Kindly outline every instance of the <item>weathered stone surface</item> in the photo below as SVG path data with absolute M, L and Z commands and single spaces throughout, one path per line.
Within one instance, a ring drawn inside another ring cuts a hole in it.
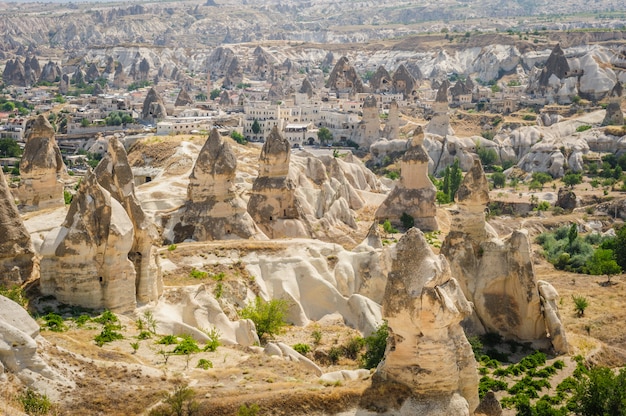
M 438 89 L 435 102 L 432 107 L 434 115 L 424 129 L 428 133 L 438 135 L 444 137 L 450 135 L 454 135 L 454 131 L 451 129 L 448 112 L 448 89 L 450 85 L 448 80 L 446 79 L 441 84 Z
M 177 96 L 175 103 L 175 106 L 186 106 L 188 105 L 193 104 L 193 100 L 189 95 L 186 89 L 182 88 Z
M 63 162 L 62 157 L 54 136 L 54 130 L 44 115 L 40 115 L 33 121 L 29 121 L 29 132 L 28 137 L 20 165 L 21 180 L 17 193 L 20 208 L 27 212 L 41 209 L 59 207 L 64 205 L 63 189 L 64 185 L 61 179 L 66 174 L 66 168 Z
M 134 241 L 133 224 L 123 206 L 106 190 L 97 182 L 95 174 L 91 171 L 82 182 L 71 204 L 65 220 L 61 227 L 49 232 L 41 248 L 40 281 L 42 294 L 55 296 L 60 302 L 95 309 L 108 309 L 120 312 L 130 311 L 136 307 L 135 291 L 136 273 L 133 263 L 128 258 Z
M 564 78 L 566 74 L 570 69 L 567 59 L 559 43 L 553 49 L 540 75 L 539 82 L 540 87 L 545 89 L 549 87 L 550 83 L 550 79 L 553 75 L 557 78 L 560 79 Z
M 358 135 L 354 136 L 354 141 L 358 143 L 360 147 L 367 148 L 379 139 L 381 135 L 380 120 L 378 106 L 375 96 L 371 95 L 368 95 L 363 102 L 362 111 L 362 119 L 358 126 Z
M 460 324 L 462 319 L 472 313 L 471 305 L 466 299 L 458 283 L 452 276 L 449 264 L 443 256 L 435 256 L 421 231 L 411 228 L 396 245 L 396 254 L 389 274 L 382 305 L 383 317 L 387 320 L 390 333 L 384 358 L 373 377 L 371 388 L 363 394 L 358 415 L 370 415 L 369 411 L 390 415 L 471 415 L 478 404 L 478 377 L 473 352 Z
M 606 109 L 606 114 L 604 119 L 601 125 L 615 125 L 619 126 L 624 125 L 624 117 L 623 113 L 621 109 L 621 105 L 623 92 L 623 88 L 620 82 L 618 80 L 614 87 L 609 94 L 609 102 Z
M 164 103 L 161 97 L 155 89 L 151 88 L 146 97 L 143 103 L 142 116 L 141 116 L 143 120 L 151 122 L 155 122 L 166 117 L 167 113 Z
M 488 391 L 485 395 L 476 409 L 474 414 L 477 416 L 501 416 L 503 411 L 499 401 L 497 399 L 492 391 Z
M 413 217 L 415 226 L 424 231 L 431 231 L 439 229 L 436 218 L 436 207 L 435 202 L 436 188 L 428 177 L 428 168 L 429 158 L 423 145 L 424 136 L 423 129 L 419 126 L 415 129 L 411 145 L 401 159 L 401 177 L 399 182 L 380 206 L 376 212 L 375 217 L 378 221 L 390 220 L 394 225 L 401 225 L 400 217 L 405 213 Z
M 370 78 L 369 83 L 370 87 L 373 92 L 388 92 L 392 89 L 393 85 L 392 77 L 387 70 L 383 66 L 379 66 L 373 76 Z
M 467 173 L 457 194 L 458 211 L 452 213 L 451 230 L 444 242 L 441 252 L 450 262 L 453 274 L 458 277 L 460 286 L 468 299 L 474 304 L 474 314 L 463 323 L 469 333 L 495 332 L 507 339 L 535 343 L 548 347 L 550 340 L 557 351 L 562 352 L 562 347 L 559 342 L 549 338 L 546 332 L 546 319 L 542 311 L 546 306 L 542 301 L 534 273 L 529 237 L 526 230 L 517 230 L 502 240 L 486 222 L 483 211 L 488 199 L 488 184 L 479 160 L 475 159 L 474 167 Z
M 353 94 L 365 92 L 365 88 L 361 79 L 354 68 L 349 62 L 347 57 L 343 56 L 337 62 L 330 75 L 325 87 L 332 89 L 330 90 L 334 92 L 341 92 Z
M 94 82 L 100 77 L 100 73 L 95 63 L 91 63 L 89 66 L 87 71 L 85 75 L 85 81 L 90 82 L 88 83 Z
M 570 211 L 576 208 L 578 203 L 577 198 L 575 194 L 572 190 L 565 188 L 559 188 L 556 204 L 555 205 L 560 207 L 566 210 Z
M 396 70 L 393 75 L 392 82 L 393 86 L 393 90 L 397 93 L 402 93 L 405 99 L 415 98 L 417 94 L 417 82 L 415 79 L 402 63 Z
M 313 86 L 308 77 L 305 77 L 303 81 L 299 91 L 299 93 L 306 94 L 307 94 L 308 98 L 310 98 L 314 95 L 315 91 Z
M 564 354 L 568 354 L 570 350 L 565 329 L 560 317 L 558 308 L 559 296 L 555 288 L 550 283 L 539 280 L 537 283 L 538 289 L 541 297 L 546 326 L 549 333 L 552 344 L 555 350 L 559 353 Z
M 183 212 L 179 223 L 174 226 L 174 242 L 179 242 L 188 239 L 199 241 L 259 237 L 264 237 L 246 210 L 246 204 L 236 192 L 234 184 L 237 164 L 236 156 L 228 142 L 222 139 L 217 129 L 213 129 L 199 154 L 190 177 L 187 194 L 187 202 L 183 208 Z
M 3 369 L 7 369 L 17 376 L 23 383 L 36 389 L 53 385 L 67 387 L 72 387 L 70 383 L 45 363 L 37 352 L 37 343 L 34 338 L 39 336 L 39 325 L 21 306 L 6 297 L 0 296 L 0 381 L 4 381 Z
M 3 237 L 0 240 L 0 285 L 7 287 L 11 287 L 14 285 L 20 285 L 30 278 L 33 269 L 34 251 L 30 236 L 22 221 L 3 173 L 0 168 L 0 235 Z
M 389 105 L 389 110 L 387 119 L 382 135 L 384 137 L 388 140 L 397 140 L 399 137 L 400 120 L 399 115 L 399 111 L 398 104 L 394 98 Z
M 61 67 L 60 69 L 59 65 L 49 60 L 43 68 L 40 76 L 39 81 L 52 82 L 56 82 L 60 81 L 62 74 Z
M 247 205 L 247 211 L 255 222 L 268 237 L 273 238 L 310 236 L 300 220 L 302 216 L 300 205 L 295 196 L 296 184 L 288 178 L 291 149 L 290 143 L 279 132 L 275 126 L 263 145 L 259 160 L 260 164 L 258 177 L 254 182 L 251 195 Z
M 132 222 L 134 230 L 133 244 L 128 257 L 133 263 L 136 271 L 136 298 L 138 302 L 144 303 L 156 300 L 162 292 L 163 288 L 159 257 L 156 250 L 161 241 L 157 227 L 145 214 L 135 194 L 134 178 L 128 162 L 126 151 L 118 139 L 113 136 L 108 141 L 107 152 L 94 171 L 98 183 L 106 190 L 122 205 Z

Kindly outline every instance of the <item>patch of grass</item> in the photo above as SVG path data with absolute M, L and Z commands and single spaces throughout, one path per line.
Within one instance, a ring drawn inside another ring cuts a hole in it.
M 298 344 L 293 345 L 293 349 L 299 353 L 303 355 L 305 355 L 311 351 L 311 349 L 310 345 L 302 343 L 298 343 Z
M 204 359 L 200 359 L 197 364 L 196 368 L 200 368 L 204 370 L 208 370 L 209 368 L 213 368 L 213 364 L 210 360 Z
M 157 342 L 157 344 L 166 345 L 173 345 L 178 343 L 178 339 L 176 336 L 172 335 L 163 335 Z
M 194 268 L 190 271 L 189 276 L 190 277 L 196 279 L 203 279 L 207 277 L 208 277 L 208 272 L 198 270 Z
M 24 392 L 17 397 L 18 401 L 22 404 L 24 412 L 29 415 L 46 415 L 50 412 L 52 405 L 49 399 L 45 394 L 41 394 L 31 388 L 27 388 Z

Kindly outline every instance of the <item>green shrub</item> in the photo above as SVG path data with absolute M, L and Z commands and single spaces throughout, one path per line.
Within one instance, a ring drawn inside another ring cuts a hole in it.
M 365 343 L 366 351 L 362 357 L 362 367 L 369 369 L 376 368 L 382 359 L 383 359 L 387 343 L 387 339 L 389 335 L 389 329 L 386 321 L 378 327 L 376 331 L 369 336 L 365 338 Z
M 208 272 L 198 270 L 194 268 L 190 271 L 189 275 L 191 278 L 198 279 L 203 279 L 207 277 L 208 276 Z
M 383 228 L 386 233 L 398 233 L 398 230 L 394 228 L 389 219 L 386 219 L 383 224 Z
M 115 314 L 108 310 L 105 310 L 99 317 L 95 318 L 93 318 L 93 321 L 99 323 L 103 325 L 111 324 L 115 324 L 119 323 L 119 319 Z
M 388 178 L 394 180 L 396 180 L 400 178 L 400 174 L 398 171 L 392 170 L 390 171 L 389 171 L 384 175 Z
M 221 344 L 219 339 L 221 335 L 218 329 L 217 328 L 213 328 L 205 332 L 205 333 L 208 337 L 210 339 L 206 342 L 204 350 L 205 351 L 213 352 L 217 350 L 217 349 Z
M 583 132 L 592 128 L 592 126 L 590 125 L 581 125 L 576 128 L 576 132 Z
M 257 297 L 254 302 L 250 302 L 245 308 L 241 310 L 239 314 L 241 318 L 252 320 L 256 327 L 257 333 L 260 339 L 267 337 L 272 337 L 281 332 L 282 328 L 287 325 L 285 320 L 289 307 L 288 301 L 280 299 L 273 299 L 269 301 L 265 301 L 261 298 Z
M 201 351 L 195 339 L 189 335 L 184 335 L 181 340 L 176 346 L 172 352 L 178 355 L 187 355 L 192 353 L 196 353 Z
M 260 407 L 256 404 L 252 403 L 254 404 L 246 405 L 241 405 L 238 410 L 237 412 L 237 416 L 257 416 L 259 411 L 260 411 Z
M 17 397 L 18 401 L 22 404 L 24 412 L 29 415 L 46 415 L 50 412 L 52 404 L 49 399 L 45 394 L 41 394 L 30 388 L 26 388 L 28 389 Z
M 580 317 L 584 316 L 584 313 L 589 304 L 588 300 L 583 296 L 581 295 L 572 295 L 572 298 L 574 302 L 574 307 L 577 314 Z
M 298 344 L 293 345 L 293 349 L 299 353 L 303 355 L 305 355 L 311 351 L 311 347 L 307 344 L 302 343 L 298 343 Z
M 186 384 L 181 381 L 176 381 L 174 385 L 174 390 L 163 399 L 163 404 L 153 409 L 149 412 L 149 416 L 190 416 L 198 414 L 199 407 L 198 403 L 194 400 L 195 392 Z
M 84 314 L 74 318 L 73 319 L 75 323 L 79 328 L 84 326 L 87 322 L 91 321 L 91 319 L 88 315 Z
M 550 207 L 550 206 L 549 202 L 545 201 L 540 201 L 535 208 L 532 209 L 535 211 L 548 211 Z
M 479 384 L 479 397 L 481 400 L 488 391 L 494 391 L 494 392 L 506 390 L 508 389 L 508 385 L 506 382 L 499 380 L 495 380 L 487 376 L 485 376 L 480 379 Z
M 347 358 L 352 359 L 356 359 L 363 348 L 365 344 L 365 339 L 361 337 L 353 337 L 343 346 L 344 354 Z
M 137 339 L 142 340 L 148 339 L 151 338 L 152 335 L 151 332 L 147 331 L 142 331 L 138 334 Z
M 45 328 L 51 331 L 58 332 L 64 332 L 67 328 L 62 317 L 54 313 L 49 313 L 42 317 L 45 322 Z
M 178 343 L 178 339 L 176 336 L 172 335 L 163 335 L 157 342 L 157 344 L 166 345 L 173 345 Z
M 122 334 L 115 331 L 116 327 L 110 324 L 106 324 L 102 330 L 101 333 L 95 336 L 94 340 L 99 347 L 102 347 L 105 343 L 110 342 L 124 338 Z
M 64 201 L 65 205 L 67 205 L 71 204 L 73 197 L 73 196 L 69 191 L 65 190 L 64 191 Z
M 204 370 L 208 370 L 209 368 L 213 368 L 213 364 L 210 360 L 204 359 L 200 359 L 197 364 L 196 368 L 200 368 Z
M 6 297 L 11 300 L 17 303 L 23 307 L 26 307 L 27 303 L 27 300 L 21 287 L 17 285 L 15 285 L 10 288 L 7 288 L 3 286 L 0 286 L 0 295 Z
M 312 331 L 311 335 L 314 345 L 318 345 L 321 343 L 322 337 L 322 333 L 319 329 L 315 329 L 317 330 Z
M 333 365 L 337 363 L 342 355 L 342 350 L 338 347 L 332 346 L 328 353 L 328 357 L 330 361 Z
M 176 244 L 170 244 L 167 249 L 169 250 L 167 251 L 172 251 L 176 250 L 177 246 Z
M 232 131 L 230 137 L 234 140 L 239 144 L 243 145 L 247 144 L 247 141 L 243 135 L 236 131 Z

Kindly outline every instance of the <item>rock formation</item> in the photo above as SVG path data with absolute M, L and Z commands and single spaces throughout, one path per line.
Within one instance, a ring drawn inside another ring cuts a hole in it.
M 243 81 L 243 71 L 239 63 L 238 57 L 233 57 L 227 69 L 224 77 L 223 86 L 226 88 L 233 88 L 239 84 Z
M 6 297 L 0 296 L 0 382 L 6 382 L 5 368 L 16 375 L 22 383 L 36 390 L 40 389 L 44 390 L 51 386 L 67 388 L 73 387 L 68 381 L 44 362 L 37 350 L 38 346 L 35 339 L 39 337 L 39 324 L 19 305 Z
M 100 73 L 96 65 L 92 62 L 89 66 L 85 75 L 85 81 L 89 83 L 95 82 L 100 76 Z
M 158 120 L 165 118 L 167 116 L 167 112 L 163 101 L 161 97 L 155 89 L 151 88 L 146 97 L 143 103 L 142 115 L 141 118 L 146 121 L 154 123 Z
M 388 117 L 383 131 L 382 136 L 389 140 L 395 140 L 399 138 L 399 132 L 400 124 L 399 111 L 398 104 L 394 98 L 389 105 Z
M 388 92 L 393 88 L 392 78 L 388 71 L 382 66 L 379 66 L 373 76 L 370 78 L 369 83 L 370 87 L 373 92 L 379 92 L 381 93 Z
M 113 81 L 113 86 L 117 88 L 122 88 L 126 85 L 127 81 L 127 78 L 122 65 L 119 61 L 115 67 L 115 69 Z
M 555 205 L 560 207 L 567 211 L 571 211 L 576 208 L 578 203 L 577 198 L 574 192 L 567 188 L 559 188 Z
M 570 69 L 567 59 L 559 43 L 553 49 L 543 69 L 539 78 L 539 86 L 545 90 L 550 86 L 550 79 L 553 75 L 559 80 L 564 78 Z
M 313 86 L 310 81 L 308 77 L 306 78 L 304 78 L 304 79 L 299 90 L 299 93 L 306 94 L 308 98 L 310 98 L 314 95 L 315 91 Z
M 620 126 L 624 125 L 624 116 L 621 107 L 622 98 L 623 92 L 623 88 L 619 80 L 609 94 L 609 101 L 606 110 L 606 114 L 604 119 L 602 123 L 603 126 L 609 125 L 613 125 Z
M 362 113 L 362 119 L 358 126 L 358 136 L 355 136 L 355 140 L 359 145 L 360 147 L 367 148 L 379 139 L 381 134 L 379 112 L 376 97 L 372 95 L 368 95 L 363 102 Z
M 383 318 L 388 322 L 389 334 L 385 356 L 372 378 L 372 386 L 363 394 L 357 415 L 387 414 L 391 415 L 471 415 L 478 404 L 478 376 L 476 370 L 477 365 L 470 345 L 460 324 L 463 318 L 471 314 L 472 308 L 452 274 L 446 258 L 434 254 L 421 231 L 412 228 L 401 238 L 396 247 L 396 254 L 389 274 L 382 305 Z
M 189 239 L 198 241 L 217 240 L 240 238 L 246 239 L 262 235 L 246 210 L 246 204 L 235 191 L 235 177 L 238 159 L 228 143 L 222 139 L 217 129 L 213 129 L 199 154 L 190 177 L 187 195 L 188 200 L 183 209 L 183 213 L 180 222 L 173 227 L 174 234 L 173 242 L 179 242 Z
M 433 110 L 434 114 L 432 118 L 426 126 L 425 131 L 428 133 L 438 135 L 444 137 L 450 135 L 454 135 L 454 131 L 451 129 L 448 112 L 448 89 L 450 84 L 446 78 L 441 84 L 438 89 L 435 102 L 433 105 Z
M 248 213 L 265 234 L 272 239 L 286 237 L 301 237 L 309 235 L 301 221 L 302 215 L 300 207 L 295 195 L 296 186 L 292 179 L 288 178 L 291 149 L 290 143 L 279 132 L 275 126 L 265 142 L 261 152 L 259 160 L 260 164 L 259 175 L 254 182 L 251 195 L 247 207 Z
M 123 207 L 109 192 L 99 185 L 93 172 L 89 172 L 86 178 L 82 181 L 61 227 L 52 231 L 47 235 L 41 248 L 40 281 L 42 295 L 51 295 L 61 302 L 93 309 L 108 309 L 118 312 L 132 311 L 136 306 L 136 274 L 134 266 L 129 257 L 134 241 L 133 223 Z
M 185 106 L 193 104 L 193 100 L 192 99 L 185 88 L 182 88 L 179 92 L 175 101 L 175 106 Z
M 107 148 L 107 152 L 94 171 L 98 183 L 116 200 L 120 203 L 125 210 L 132 223 L 134 231 L 132 247 L 127 257 L 133 262 L 136 273 L 136 280 L 135 284 L 136 300 L 141 303 L 157 300 L 163 289 L 159 258 L 157 252 L 157 248 L 161 241 L 156 225 L 146 216 L 135 194 L 134 178 L 128 162 L 126 151 L 116 137 L 110 137 Z
M 70 80 L 68 75 L 67 74 L 63 74 L 59 83 L 59 93 L 62 94 L 66 94 L 69 90 Z
M 23 88 L 27 84 L 25 71 L 24 66 L 21 61 L 17 57 L 13 60 L 7 60 L 3 73 L 3 82 L 7 84 L 5 85 L 23 86 Z
M 375 218 L 379 221 L 389 220 L 396 225 L 401 225 L 401 217 L 406 214 L 414 218 L 414 226 L 424 231 L 431 231 L 439 229 L 436 217 L 436 209 L 435 200 L 437 191 L 428 176 L 428 167 L 429 157 L 423 145 L 424 134 L 420 125 L 415 130 L 410 146 L 401 159 L 401 178 L 396 186 L 376 211 Z
M 0 242 L 0 285 L 8 288 L 16 285 L 20 285 L 31 277 L 33 268 L 34 252 L 30 236 L 21 219 L 13 198 L 1 169 L 0 170 L 0 235 L 2 235 Z
M 354 67 L 348 61 L 347 57 L 343 56 L 337 62 L 330 74 L 326 85 L 332 92 L 353 94 L 365 92 L 365 88 L 360 77 L 358 75 Z
M 29 121 L 28 136 L 20 164 L 20 171 L 21 179 L 17 193 L 20 209 L 27 211 L 32 211 L 42 209 L 60 207 L 64 205 L 63 183 L 61 179 L 66 174 L 66 168 L 63 162 L 61 154 L 56 142 L 53 128 L 44 115 L 40 115 L 33 121 Z
M 453 273 L 458 279 L 461 287 L 466 296 L 474 305 L 474 314 L 464 324 L 468 333 L 496 332 L 506 339 L 527 342 L 536 342 L 539 346 L 548 347 L 550 340 L 557 353 L 567 353 L 566 341 L 560 342 L 548 337 L 547 319 L 542 311 L 546 308 L 535 278 L 529 237 L 526 230 L 517 230 L 502 240 L 486 222 L 483 211 L 489 200 L 489 186 L 479 160 L 475 159 L 474 165 L 466 175 L 456 195 L 459 210 L 453 213 L 451 230 L 444 242 L 441 252 L 450 262 Z M 558 333 L 559 337 L 565 337 L 564 328 L 554 322 L 550 335 Z M 548 297 L 553 300 L 554 295 Z
M 59 65 L 49 60 L 43 68 L 40 76 L 39 81 L 52 82 L 57 82 L 61 80 L 62 74 L 61 67 L 60 69 Z
M 415 79 L 402 63 L 395 71 L 392 79 L 393 89 L 396 93 L 402 93 L 405 99 L 415 98 L 417 93 L 417 82 Z
M 227 90 L 223 90 L 221 94 L 220 95 L 220 100 L 219 102 L 221 106 L 230 106 L 233 104 L 229 94 Z

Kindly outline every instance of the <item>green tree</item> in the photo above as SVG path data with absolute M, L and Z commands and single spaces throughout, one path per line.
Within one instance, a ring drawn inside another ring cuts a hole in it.
M 333 136 L 329 129 L 325 127 L 321 127 L 318 131 L 317 136 L 318 136 L 318 140 L 323 144 L 327 142 L 332 142 L 333 138 Z
M 252 130 L 254 134 L 259 134 L 261 130 L 261 127 L 257 119 L 254 119 L 253 123 L 251 127 Z
M 595 250 L 591 258 L 587 264 L 587 270 L 590 275 L 607 275 L 607 283 L 610 284 L 612 276 L 621 273 L 622 269 L 616 262 L 613 251 L 611 250 L 599 248 L 600 249 Z
M 584 316 L 584 313 L 586 309 L 589 305 L 588 301 L 584 296 L 578 295 L 572 295 L 572 298 L 574 302 L 575 311 L 576 311 L 578 316 L 580 317 Z
M 288 311 L 289 305 L 287 301 L 280 299 L 274 299 L 266 301 L 259 297 L 256 297 L 255 301 L 248 304 L 245 308 L 241 310 L 239 314 L 241 318 L 252 320 L 254 322 L 259 338 L 263 339 L 267 337 L 272 337 L 281 332 L 282 328 L 287 325 L 285 319 Z
M 476 149 L 478 155 L 484 167 L 492 165 L 498 160 L 498 156 L 496 151 L 492 148 L 488 148 L 478 145 Z
M 89 120 L 85 118 L 82 118 L 81 121 L 81 127 L 85 127 L 84 128 L 89 126 L 90 124 Z
M 195 394 L 193 389 L 189 388 L 187 384 L 179 380 L 175 381 L 173 392 L 166 396 L 163 400 L 164 404 L 149 412 L 149 416 L 190 416 L 197 415 L 199 410 L 199 404 L 194 400 Z
M 451 201 L 455 201 L 455 195 L 461 183 L 463 178 L 462 171 L 459 164 L 459 160 L 456 158 L 449 172 L 450 176 L 449 181 L 449 196 Z
M 617 264 L 624 270 L 626 270 L 626 226 L 622 226 L 622 227 L 618 229 L 616 233 L 615 242 L 614 253 Z
M 230 135 L 232 139 L 236 141 L 238 143 L 243 145 L 247 144 L 247 140 L 245 139 L 243 135 L 238 132 L 234 130 L 233 130 Z
M 201 92 L 195 95 L 195 99 L 198 101 L 206 101 L 207 99 L 207 94 L 203 92 Z M 219 93 L 218 94 L 219 96 Z
M 215 100 L 221 94 L 221 90 L 219 89 L 214 89 L 210 91 L 210 98 L 211 100 Z
M 543 185 L 537 180 L 533 180 L 529 183 L 528 188 L 530 190 L 541 190 L 543 189 Z
M 570 188 L 577 184 L 580 184 L 582 181 L 582 176 L 581 174 L 571 173 L 567 173 L 563 178 L 563 183 L 570 187 Z
M 542 172 L 534 172 L 532 176 L 532 181 L 537 181 L 542 185 L 541 189 L 543 189 L 543 185 L 553 180 L 552 176 L 546 173 Z
M 8 101 L 4 103 L 3 103 L 1 107 L 3 111 L 7 112 L 11 112 L 14 111 L 15 107 L 15 105 L 13 102 L 9 101 Z
M 500 172 L 497 172 L 492 174 L 491 178 L 494 186 L 494 188 L 502 188 L 505 186 L 506 182 L 506 175 Z
M 362 357 L 362 366 L 367 369 L 371 369 L 377 367 L 381 360 L 383 359 L 387 343 L 387 339 L 389 335 L 389 330 L 387 322 L 383 322 L 377 329 L 376 331 L 369 336 L 365 338 L 365 343 L 366 351 Z
M 567 234 L 569 247 L 573 247 L 572 246 L 574 242 L 578 237 L 578 229 L 577 224 L 572 224 L 569 229 Z
M 0 141 L 0 157 L 18 157 L 22 155 L 22 150 L 18 143 L 14 140 L 10 138 L 2 138 Z
M 589 370 L 583 371 L 581 375 L 575 379 L 576 385 L 572 396 L 568 404 L 569 409 L 578 415 L 603 416 L 607 415 L 616 416 L 622 416 L 626 415 L 626 369 L 622 368 L 617 375 L 611 369 L 604 367 L 593 367 Z

